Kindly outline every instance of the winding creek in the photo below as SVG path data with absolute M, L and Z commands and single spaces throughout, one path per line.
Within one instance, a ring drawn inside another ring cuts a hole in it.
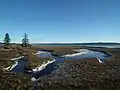
M 79 52 L 74 54 L 69 55 L 65 55 L 61 57 L 56 57 L 51 54 L 51 52 L 47 52 L 46 50 L 43 54 L 43 51 L 38 51 L 37 55 L 41 57 L 46 58 L 46 57 L 48 58 L 52 58 L 55 60 L 47 63 L 49 64 L 47 64 L 43 66 L 41 66 L 40 70 L 36 71 L 28 72 L 24 72 L 25 70 L 24 66 L 25 67 L 27 63 L 27 61 L 24 57 L 19 59 L 17 62 L 18 63 L 11 71 L 11 72 L 20 73 L 24 73 L 30 76 L 35 77 L 31 79 L 34 81 L 38 79 L 38 78 L 45 75 L 50 74 L 56 69 L 59 68 L 57 64 L 60 63 L 64 62 L 64 60 L 71 60 L 82 59 L 93 58 L 97 58 L 99 62 L 99 63 L 103 63 L 106 59 L 111 58 L 111 56 L 104 52 L 94 51 L 89 50 L 85 49 L 78 49 L 74 51 Z

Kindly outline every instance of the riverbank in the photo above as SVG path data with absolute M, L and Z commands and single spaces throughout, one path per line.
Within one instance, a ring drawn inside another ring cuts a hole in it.
M 59 65 L 59 69 L 55 70 L 52 74 L 45 76 L 41 77 L 38 82 L 39 84 L 39 88 L 43 90 L 45 89 L 54 90 L 119 90 L 120 88 L 120 82 L 119 84 L 120 76 L 120 63 L 118 64 L 119 61 L 113 61 L 105 62 L 104 64 L 100 64 L 96 59 L 86 59 L 84 60 L 79 60 L 69 61 L 69 60 L 64 62 L 64 63 Z
M 87 54 L 87 52 L 79 52 L 81 53 L 76 53 L 64 55 L 61 57 L 72 57 L 82 55 Z
M 78 60 L 74 60 L 70 61 L 68 60 L 64 62 L 65 63 L 58 65 L 60 66 L 59 69 L 55 70 L 52 74 L 45 76 L 39 78 L 38 85 L 40 89 L 59 90 L 57 89 L 64 90 L 80 90 L 78 89 L 85 90 L 118 90 L 120 89 L 119 84 L 120 75 L 119 71 L 120 65 L 119 61 L 120 55 L 119 53 L 120 51 L 119 49 L 99 48 L 87 48 L 87 47 L 83 49 L 86 49 L 99 51 L 103 51 L 115 57 L 108 59 L 103 63 L 102 64 L 96 59 Z
M 12 61 L 14 61 L 14 64 L 12 64 L 9 66 L 5 68 L 2 69 L 9 72 L 11 71 L 18 65 L 18 61 L 23 58 L 24 58 L 24 56 L 20 56 L 20 57 L 9 59 Z
M 54 60 L 50 59 L 52 60 L 46 60 L 46 62 L 42 62 L 44 63 L 40 65 L 34 69 L 31 70 L 35 73 L 36 72 L 38 72 L 46 68 L 47 65 L 52 63 L 56 60 L 52 59 Z

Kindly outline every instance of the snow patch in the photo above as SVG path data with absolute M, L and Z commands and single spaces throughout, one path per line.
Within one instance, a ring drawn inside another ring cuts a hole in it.
M 14 60 L 18 60 L 25 57 L 23 56 L 19 56 L 21 57 L 14 58 L 9 60 L 16 61 Z
M 37 72 L 42 70 L 46 68 L 47 65 L 54 62 L 55 60 L 55 59 L 51 61 L 48 61 L 47 63 L 40 65 L 36 68 L 31 71 L 36 72 Z
M 79 53 L 69 54 L 61 56 L 63 57 L 72 57 L 82 55 L 87 54 L 91 51 L 84 49 L 75 49 L 73 50 Z
M 18 60 L 24 58 L 24 56 L 19 56 L 21 57 L 11 59 L 9 60 L 15 61 L 15 62 L 16 63 L 11 66 L 4 68 L 2 69 L 7 71 L 11 71 L 18 65 L 18 61 L 15 60 Z
M 33 77 L 33 78 L 30 80 L 34 82 L 38 80 L 37 79 Z
M 18 64 L 17 60 L 14 65 L 13 63 L 13 65 L 3 69 L 4 70 L 8 71 L 12 71 Z

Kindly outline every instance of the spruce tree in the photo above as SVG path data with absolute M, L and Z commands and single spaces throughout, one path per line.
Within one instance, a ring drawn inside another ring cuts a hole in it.
M 5 45 L 9 45 L 11 40 L 9 34 L 7 33 L 5 34 L 4 43 Z
M 25 47 L 29 46 L 29 40 L 27 34 L 25 32 L 24 38 L 22 40 L 22 46 Z

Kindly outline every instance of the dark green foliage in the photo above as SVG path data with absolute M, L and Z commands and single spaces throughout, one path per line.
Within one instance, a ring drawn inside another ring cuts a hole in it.
M 5 45 L 9 45 L 11 40 L 9 34 L 7 33 L 5 34 L 4 43 Z
M 24 47 L 28 47 L 29 45 L 29 40 L 27 34 L 25 32 L 24 38 L 22 40 L 22 46 Z

